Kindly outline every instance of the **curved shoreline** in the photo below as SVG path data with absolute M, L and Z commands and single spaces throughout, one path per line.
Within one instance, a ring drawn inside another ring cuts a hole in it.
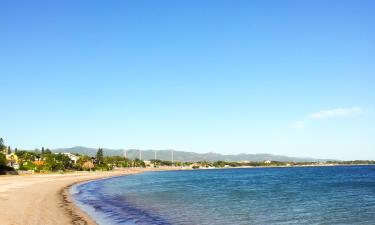
M 157 171 L 154 169 L 152 170 L 148 169 L 144 169 L 137 168 L 133 169 L 128 169 L 115 174 L 106 174 L 106 176 L 79 181 L 74 182 L 62 188 L 60 191 L 61 203 L 60 201 L 61 206 L 71 219 L 71 224 L 78 225 L 98 225 L 94 219 L 82 209 L 74 202 L 73 197 L 70 192 L 72 186 L 86 183 L 104 179 L 108 179 L 114 177 L 124 176 L 142 173 L 146 171 Z
M 124 170 L 104 172 L 81 172 L 61 174 L 53 174 L 10 176 L 0 177 L 0 211 L 0 218 L 1 224 L 8 225 L 21 225 L 25 224 L 30 225 L 34 224 L 55 225 L 60 224 L 64 225 L 69 224 L 88 224 L 86 225 L 96 224 L 94 220 L 79 208 L 74 202 L 69 192 L 71 186 L 83 182 L 87 182 L 100 179 L 133 174 L 142 172 L 148 170 L 138 169 L 128 169 Z
M 62 225 L 73 224 L 86 225 L 97 224 L 94 219 L 89 216 L 74 202 L 72 197 L 69 192 L 71 186 L 79 183 L 117 176 L 121 176 L 151 171 L 181 170 L 183 168 L 135 168 L 131 169 L 127 169 L 104 172 L 75 172 L 63 174 L 40 174 L 12 176 L 1 176 L 0 181 L 0 217 L 1 225 L 37 225 L 41 224 L 46 225 Z
M 117 176 L 121 176 L 151 171 L 186 170 L 188 168 L 170 167 L 163 168 L 139 168 L 127 169 L 104 172 L 75 172 L 63 174 L 40 174 L 12 176 L 10 175 L 0 176 L 0 212 L 0 220 L 2 225 L 21 225 L 25 224 L 29 225 L 38 224 L 50 225 L 83 224 L 97 224 L 94 220 L 77 205 L 75 203 L 69 191 L 72 186 L 79 183 L 85 182 Z
M 75 182 L 61 189 L 60 195 L 62 199 L 61 202 L 62 206 L 67 214 L 71 217 L 71 224 L 88 225 L 98 225 L 94 219 L 74 202 L 73 197 L 70 193 L 72 186 L 86 183 L 99 180 L 105 179 L 109 179 L 115 177 L 131 175 L 137 174 L 145 172 L 165 171 L 180 170 L 187 170 L 187 168 L 173 167 L 163 167 L 159 168 L 138 168 L 128 169 L 126 173 L 117 174 L 98 178 L 96 178 L 80 181 Z
M 38 224 L 50 225 L 83 224 L 97 224 L 94 219 L 80 208 L 74 201 L 70 193 L 70 189 L 73 185 L 86 182 L 118 176 L 122 176 L 151 171 L 186 170 L 183 168 L 169 168 L 151 168 L 143 169 L 137 168 L 111 171 L 107 172 L 77 172 L 62 174 L 40 174 L 30 175 L 8 176 L 0 176 L 0 212 L 0 220 L 2 225 L 21 225 L 25 224 L 29 225 Z
M 72 224 L 73 224 L 96 225 L 98 224 L 93 220 L 93 219 L 77 206 L 76 205 L 73 201 L 72 197 L 69 192 L 71 187 L 77 183 L 74 183 L 62 189 L 60 193 L 62 199 L 61 200 L 62 207 L 69 216 L 71 219 Z
M 78 185 L 86 183 L 103 179 L 107 179 L 113 177 L 121 176 L 125 176 L 133 174 L 137 174 L 135 173 L 131 173 L 129 174 L 122 174 L 106 177 L 82 181 L 78 181 L 71 184 L 61 189 L 60 193 L 61 199 L 61 205 L 62 207 L 72 220 L 71 223 L 75 225 L 77 224 L 82 225 L 98 225 L 95 220 L 90 217 L 87 213 L 74 203 L 73 197 L 70 192 L 71 188 L 75 185 Z

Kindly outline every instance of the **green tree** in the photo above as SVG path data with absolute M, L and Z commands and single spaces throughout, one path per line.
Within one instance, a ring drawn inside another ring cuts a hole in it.
M 45 164 L 43 168 L 45 170 L 53 171 L 64 170 L 72 168 L 72 165 L 70 160 L 68 156 L 61 154 L 50 154 L 45 156 Z
M 0 166 L 6 166 L 6 156 L 2 153 L 0 153 Z
M 31 152 L 22 150 L 18 150 L 16 153 L 16 154 L 19 158 L 19 159 L 21 162 L 21 164 L 27 162 L 32 162 L 36 160 L 36 156 L 34 152 Z
M 224 161 L 219 161 L 221 160 L 214 162 L 213 165 L 215 167 L 224 167 L 227 163 Z
M 96 155 L 96 159 L 98 163 L 99 164 L 103 162 L 103 156 L 104 158 L 103 153 L 103 149 L 101 148 L 99 148 Z
M 144 161 L 141 160 L 137 158 L 133 160 L 133 163 L 134 167 L 145 167 L 145 165 Z
M 11 154 L 12 153 L 11 148 L 11 146 L 8 146 L 7 150 L 7 154 Z
M 44 153 L 44 154 L 49 155 L 47 154 L 52 154 L 51 150 L 47 148 Z
M 0 138 L 0 152 L 5 153 L 6 147 L 4 144 L 4 142 L 3 138 Z

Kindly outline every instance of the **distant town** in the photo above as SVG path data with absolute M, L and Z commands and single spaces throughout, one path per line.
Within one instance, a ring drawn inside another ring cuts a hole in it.
M 182 169 L 204 169 L 227 168 L 235 168 L 240 167 L 244 168 L 255 167 L 282 167 L 305 166 L 321 166 L 344 165 L 358 165 L 375 164 L 374 160 L 332 161 L 291 162 L 286 162 L 270 160 L 256 161 L 250 161 L 244 160 L 235 162 L 218 160 L 219 161 L 175 161 L 173 158 L 173 151 L 171 151 L 171 160 L 164 160 L 158 159 L 156 152 L 154 159 L 146 160 L 142 160 L 142 151 L 139 149 L 139 157 L 132 159 L 128 158 L 125 150 L 123 156 L 105 156 L 102 148 L 98 148 L 95 156 L 91 156 L 83 154 L 67 152 L 54 152 L 47 148 L 36 149 L 32 151 L 28 150 L 23 150 L 6 146 L 3 138 L 0 138 L 0 174 L 16 175 L 20 174 L 49 173 L 57 172 L 60 173 L 78 171 L 107 171 L 122 168 L 159 168 L 178 167 Z

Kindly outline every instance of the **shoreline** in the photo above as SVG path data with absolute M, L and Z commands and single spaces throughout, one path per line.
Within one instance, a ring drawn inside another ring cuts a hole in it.
M 130 169 L 133 173 L 126 174 L 122 174 L 105 177 L 100 178 L 96 178 L 83 181 L 79 181 L 71 184 L 67 186 L 62 189 L 60 194 L 62 198 L 62 203 L 65 211 L 69 214 L 72 219 L 72 224 L 78 224 L 97 225 L 96 221 L 89 215 L 85 212 L 74 202 L 73 197 L 70 193 L 70 190 L 72 186 L 89 182 L 104 179 L 108 179 L 112 177 L 132 175 L 141 173 L 146 172 L 161 171 L 184 170 L 200 170 L 223 169 L 235 169 L 241 168 L 245 169 L 266 168 L 283 168 L 314 167 L 320 167 L 343 166 L 354 166 L 369 165 L 367 164 L 347 164 L 349 165 L 341 164 L 336 165 L 334 164 L 329 164 L 325 165 L 309 165 L 287 166 L 269 166 L 247 167 L 240 167 L 218 168 L 211 168 L 189 169 L 178 167 L 153 168 L 146 168 Z
M 104 177 L 91 179 L 83 181 L 79 181 L 71 184 L 65 187 L 61 190 L 60 194 L 62 198 L 62 202 L 65 212 L 68 213 L 72 220 L 72 224 L 98 225 L 95 220 L 75 203 L 74 204 L 73 196 L 69 193 L 72 186 L 86 183 L 99 180 L 108 179 L 115 177 L 123 176 L 134 175 L 146 172 L 172 171 L 191 170 L 186 168 L 178 167 L 160 167 L 158 168 L 135 168 L 127 169 L 131 173 L 123 174 L 117 174 L 112 176 L 108 176 Z
M 60 174 L 42 174 L 0 177 L 0 212 L 0 216 L 1 224 L 8 225 L 22 225 L 26 224 L 30 225 L 35 224 L 54 225 L 59 224 L 63 225 L 70 224 L 75 224 L 96 225 L 95 221 L 75 204 L 69 192 L 71 186 L 78 183 L 119 176 L 129 175 L 144 172 L 139 169 L 126 169 L 128 170 L 101 172 L 83 172 Z
M 122 176 L 126 176 L 134 174 L 143 173 L 140 171 L 133 171 L 132 173 L 120 174 L 111 176 L 107 176 L 100 178 L 95 178 L 82 181 L 78 181 L 70 184 L 66 186 L 61 189 L 59 194 L 61 198 L 61 202 L 60 203 L 63 209 L 68 215 L 71 219 L 71 224 L 88 225 L 98 225 L 95 220 L 78 206 L 74 201 L 73 197 L 70 192 L 72 186 L 98 180 L 104 179 L 108 179 L 113 177 Z
M 77 205 L 75 203 L 70 193 L 70 189 L 72 186 L 80 183 L 89 182 L 100 179 L 107 179 L 112 177 L 129 175 L 152 171 L 182 170 L 179 168 L 154 168 L 150 169 L 146 168 L 130 168 L 118 170 L 102 172 L 76 172 L 61 174 L 40 174 L 11 176 L 0 176 L 0 220 L 2 225 L 37 225 L 41 224 L 46 225 L 65 225 L 69 224 L 80 225 L 96 225 L 96 221 L 92 218 Z
M 0 221 L 5 225 L 41 224 L 48 225 L 66 224 L 93 225 L 97 225 L 94 219 L 89 215 L 75 203 L 73 197 L 70 193 L 70 189 L 74 185 L 101 179 L 107 179 L 113 177 L 131 175 L 146 172 L 180 170 L 188 170 L 178 167 L 166 167 L 164 168 L 132 168 L 102 172 L 74 172 L 62 174 L 40 174 L 11 176 L 0 176 L 0 213 Z M 272 166 L 267 167 L 244 167 L 247 168 L 276 168 Z M 331 166 L 357 166 L 355 165 L 328 165 Z M 233 168 L 219 168 L 222 169 L 235 169 Z M 302 166 L 287 167 L 287 168 L 300 167 Z M 314 165 L 314 167 L 323 165 Z

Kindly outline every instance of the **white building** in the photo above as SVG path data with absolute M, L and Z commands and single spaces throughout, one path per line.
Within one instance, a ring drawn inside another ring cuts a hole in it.
M 61 154 L 68 156 L 71 161 L 75 163 L 77 163 L 77 162 L 79 158 L 79 156 L 77 156 L 69 152 L 65 152 Z

